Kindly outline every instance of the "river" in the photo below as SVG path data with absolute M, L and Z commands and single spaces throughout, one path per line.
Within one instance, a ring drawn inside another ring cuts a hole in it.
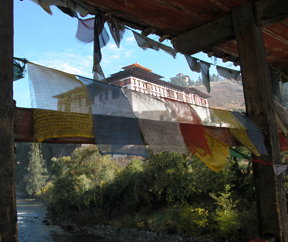
M 19 242 L 102 242 L 109 241 L 102 238 L 90 236 L 78 233 L 73 233 L 65 231 L 58 226 L 50 225 L 46 225 L 41 222 L 47 218 L 45 217 L 46 211 L 46 207 L 41 203 L 36 200 L 32 199 L 17 199 L 18 228 L 18 238 Z

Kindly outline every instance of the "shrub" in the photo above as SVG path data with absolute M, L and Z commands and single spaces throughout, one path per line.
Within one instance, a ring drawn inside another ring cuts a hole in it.
M 182 234 L 188 236 L 198 236 L 203 234 L 206 232 L 208 224 L 208 212 L 206 209 L 200 208 L 194 208 L 190 205 L 186 204 L 186 205 L 179 206 L 175 206 L 168 211 L 168 216 L 170 220 L 174 221 L 174 226 L 177 232 L 177 233 Z
M 115 161 L 111 159 L 111 156 L 103 156 L 99 154 L 99 149 L 94 145 L 83 148 L 78 148 L 72 153 L 71 157 L 54 158 L 52 159 L 53 163 L 51 167 L 51 178 L 53 182 L 52 195 L 49 211 L 54 215 L 51 216 L 55 218 L 57 217 L 63 219 L 70 218 L 76 215 L 78 213 L 90 209 L 90 203 L 95 203 L 96 201 L 97 187 L 102 189 L 103 184 L 112 182 L 118 169 L 119 169 Z
M 219 193 L 219 196 L 217 196 L 213 193 L 210 194 L 211 197 L 216 200 L 216 205 L 218 206 L 215 211 L 214 218 L 217 224 L 215 225 L 216 234 L 218 237 L 226 239 L 229 238 L 237 238 L 239 234 L 238 235 L 240 227 L 239 215 L 236 209 L 236 205 L 238 201 L 233 202 L 231 195 L 230 189 L 231 189 L 230 185 L 227 184 L 225 187 L 225 192 L 223 193 Z

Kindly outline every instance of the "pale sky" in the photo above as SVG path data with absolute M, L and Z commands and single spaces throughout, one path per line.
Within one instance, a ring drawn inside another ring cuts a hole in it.
M 14 57 L 25 58 L 32 62 L 51 68 L 57 69 L 66 72 L 92 78 L 93 48 L 93 43 L 86 44 L 81 42 L 75 37 L 79 20 L 63 13 L 55 7 L 51 7 L 53 14 L 52 16 L 47 13 L 39 6 L 30 0 L 14 0 Z M 199 74 L 190 70 L 185 58 L 182 54 L 178 53 L 176 59 L 161 50 L 157 51 L 148 49 L 144 51 L 137 44 L 131 31 L 127 29 L 118 49 L 112 37 L 107 45 L 101 49 L 102 57 L 101 66 L 107 78 L 112 74 L 121 71 L 122 67 L 138 62 L 141 65 L 164 77 L 163 80 L 168 81 L 179 73 L 190 76 L 191 79 L 197 81 Z M 17 102 L 17 107 L 31 107 L 30 95 L 28 79 L 28 73 L 25 78 L 14 82 L 14 98 Z M 210 58 L 204 53 L 199 53 L 192 56 L 214 64 L 214 59 Z M 216 64 L 226 67 L 230 66 L 230 63 L 223 63 L 219 58 Z M 148 37 L 158 41 L 158 36 L 149 35 Z M 170 41 L 166 40 L 162 43 L 171 47 Z M 211 73 L 215 72 L 215 65 L 210 68 Z M 109 34 L 109 29 L 106 25 L 106 29 Z M 92 17 L 88 15 L 86 18 Z

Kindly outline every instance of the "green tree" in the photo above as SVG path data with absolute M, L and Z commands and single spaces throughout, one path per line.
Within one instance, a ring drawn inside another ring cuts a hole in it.
M 184 80 L 180 78 L 175 77 L 170 79 L 170 83 L 181 87 L 187 87 L 187 82 Z
M 202 83 L 202 79 L 199 74 L 197 81 L 196 80 L 196 85 L 202 85 L 203 81 Z
M 210 81 L 213 82 L 218 82 L 220 79 L 219 75 L 217 73 L 217 76 L 214 72 L 214 74 L 210 75 Z
M 32 144 L 30 143 L 26 143 L 22 142 L 20 143 L 15 143 L 16 150 L 15 161 L 15 168 L 16 174 L 15 178 L 17 186 L 23 182 L 24 175 L 27 174 L 27 170 L 29 163 L 30 157 L 30 153 L 32 149 Z
M 195 83 L 194 81 L 190 79 L 190 78 L 189 76 L 188 85 L 189 86 L 196 84 Z
M 48 176 L 47 175 L 47 171 L 44 167 L 42 154 L 40 148 L 39 150 L 39 146 L 34 146 L 32 151 L 29 152 L 30 157 L 29 162 L 29 164 L 27 168 L 27 172 L 24 176 L 23 181 L 20 187 L 22 192 L 26 195 L 31 196 L 37 195 L 35 194 L 42 190 L 41 189 L 45 184 Z

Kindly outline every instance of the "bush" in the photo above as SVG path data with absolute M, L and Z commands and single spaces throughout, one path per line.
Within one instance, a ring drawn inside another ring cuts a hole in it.
M 239 235 L 240 223 L 239 219 L 239 215 L 236 209 L 236 205 L 238 201 L 233 202 L 230 191 L 231 187 L 227 184 L 225 187 L 225 193 L 220 193 L 218 197 L 213 193 L 210 194 L 211 197 L 216 200 L 216 203 L 217 207 L 214 214 L 214 219 L 216 222 L 215 228 L 216 234 L 219 237 L 224 239 L 231 238 L 237 238 Z
M 50 178 L 53 182 L 51 203 L 49 209 L 52 217 L 56 219 L 57 218 L 64 219 L 73 217 L 78 213 L 88 209 L 91 202 L 95 203 L 96 201 L 97 188 L 101 190 L 103 185 L 103 184 L 112 182 L 116 173 L 119 168 L 111 156 L 103 156 L 99 154 L 99 149 L 94 145 L 83 148 L 78 148 L 72 153 L 71 157 L 54 158 L 52 159 L 53 163 L 51 167 L 51 171 Z
M 172 208 L 170 208 L 168 213 L 167 213 L 169 221 L 175 221 L 172 223 L 170 222 L 171 230 L 174 226 L 176 232 L 183 235 L 188 236 L 197 236 L 202 235 L 206 232 L 208 224 L 208 212 L 206 209 L 200 208 L 195 208 L 188 204 L 180 206 L 175 206 Z
M 251 204 L 255 204 L 253 197 L 252 176 L 249 165 L 239 165 L 237 161 L 230 159 L 228 165 L 218 173 L 213 172 L 201 161 L 197 157 L 169 152 L 165 152 L 155 155 L 150 154 L 145 160 L 133 159 L 129 163 L 123 162 L 124 166 L 120 168 L 110 156 L 101 156 L 96 146 L 76 149 L 71 156 L 53 160 L 50 179 L 52 184 L 42 189 L 51 199 L 50 212 L 54 218 L 71 219 L 85 225 L 90 218 L 97 223 L 109 223 L 120 227 L 127 226 L 142 229 L 146 229 L 161 233 L 177 233 L 189 236 L 199 236 L 211 233 L 215 239 L 239 238 L 244 232 L 248 240 L 256 236 L 257 224 L 255 209 Z M 238 178 L 244 183 L 241 187 L 238 183 Z M 249 191 L 249 200 L 245 197 L 248 193 L 244 190 Z M 241 197 L 241 203 L 237 202 Z

